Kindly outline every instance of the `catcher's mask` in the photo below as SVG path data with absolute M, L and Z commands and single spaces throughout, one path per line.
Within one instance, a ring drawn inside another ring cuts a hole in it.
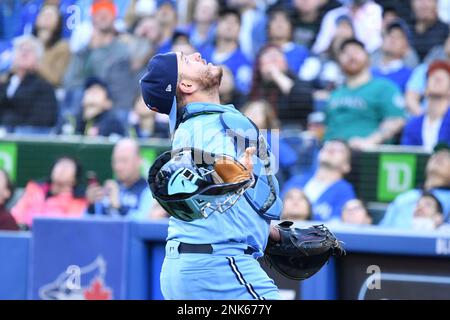
M 171 216 L 186 221 L 190 221 L 201 218 L 206 218 L 213 212 L 223 213 L 234 205 L 247 189 L 253 185 L 254 181 L 253 174 L 247 170 L 244 166 L 232 157 L 224 154 L 219 155 L 192 148 L 182 148 L 162 153 L 155 161 L 149 171 L 148 181 L 150 189 L 154 197 Z

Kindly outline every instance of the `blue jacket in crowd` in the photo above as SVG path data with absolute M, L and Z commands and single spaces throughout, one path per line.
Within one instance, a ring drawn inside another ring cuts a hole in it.
M 401 140 L 401 145 L 409 145 L 422 146 L 423 144 L 422 133 L 422 129 L 424 122 L 425 116 L 424 114 L 419 116 L 413 117 L 408 121 L 404 128 Z M 443 118 L 440 129 L 439 128 L 438 141 L 436 142 L 445 142 L 450 144 L 450 106 Z
M 245 94 L 249 93 L 251 87 L 252 73 L 252 68 L 250 63 L 239 48 L 237 49 L 225 59 L 221 61 L 215 58 L 215 48 L 212 46 L 208 46 L 200 52 L 202 56 L 206 61 L 211 62 L 216 65 L 221 64 L 227 66 L 230 70 L 235 80 L 236 88 L 241 92 Z
M 154 202 L 149 188 L 147 182 L 144 178 L 140 178 L 136 183 L 129 187 L 125 187 L 123 184 L 119 183 L 120 192 L 119 194 L 121 206 L 119 209 L 111 208 L 110 204 L 107 198 L 106 198 L 101 201 L 89 206 L 86 213 L 89 215 L 125 217 L 135 220 L 145 220 L 149 218 L 151 208 Z
M 309 50 L 304 46 L 296 44 L 292 42 L 290 42 L 282 48 L 288 63 L 289 68 L 294 74 L 298 74 L 300 70 L 301 67 L 306 59 L 309 55 Z
M 423 192 L 419 189 L 413 189 L 400 194 L 396 197 L 394 201 L 390 203 L 383 218 L 378 225 L 389 228 L 411 228 L 414 214 L 414 210 Z M 448 221 L 450 210 L 450 188 L 436 188 L 429 191 L 440 201 L 443 208 L 444 214 L 444 221 Z
M 330 186 L 318 197 L 316 201 L 312 203 L 312 220 L 319 221 L 327 221 L 333 219 L 340 219 L 343 206 L 344 206 L 347 201 L 357 198 L 352 185 L 344 179 L 340 179 Z M 293 177 L 286 182 L 283 188 L 282 197 L 292 188 L 298 188 L 303 189 L 312 177 L 311 175 L 306 176 L 298 175 Z
M 372 75 L 375 77 L 380 77 L 388 79 L 392 81 L 397 84 L 400 88 L 402 92 L 405 92 L 406 86 L 407 83 L 412 73 L 412 69 L 405 66 L 403 66 L 395 70 L 384 70 L 380 68 L 376 68 L 372 69 Z

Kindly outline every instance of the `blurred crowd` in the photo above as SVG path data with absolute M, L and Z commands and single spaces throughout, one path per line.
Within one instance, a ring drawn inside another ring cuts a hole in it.
M 151 138 L 170 139 L 167 117 L 149 110 L 140 95 L 139 80 L 145 71 L 148 60 L 156 54 L 175 50 L 188 54 L 199 52 L 207 61 L 224 67 L 220 95 L 223 104 L 232 104 L 268 132 L 269 144 L 278 141 L 279 178 L 285 203 L 283 218 L 300 220 L 337 221 L 361 225 L 379 224 L 388 227 L 428 229 L 444 228 L 449 221 L 450 199 L 450 0 L 179 0 L 2 0 L 0 4 L 0 135 L 80 135 L 90 137 L 106 137 L 117 140 L 112 157 L 112 167 L 116 178 L 100 184 L 92 174 L 87 186 L 79 186 L 81 168 L 76 159 L 69 156 L 58 159 L 51 168 L 47 182 L 30 181 L 20 198 L 7 205 L 15 190 L 5 170 L 0 172 L 0 209 L 0 226 L 30 227 L 35 215 L 78 216 L 88 215 L 125 216 L 137 219 L 166 217 L 164 212 L 151 199 L 145 180 L 140 175 L 139 140 Z M 374 222 L 364 199 L 359 199 L 347 177 L 352 169 L 352 152 L 368 150 L 382 144 L 417 146 L 431 154 L 425 170 L 425 184 L 398 196 L 389 206 L 382 220 Z

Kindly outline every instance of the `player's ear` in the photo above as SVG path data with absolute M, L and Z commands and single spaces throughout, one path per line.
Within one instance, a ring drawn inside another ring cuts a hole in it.
M 198 88 L 198 85 L 194 82 L 188 79 L 183 79 L 179 82 L 178 87 L 178 88 L 182 93 L 187 94 L 191 94 L 195 92 Z

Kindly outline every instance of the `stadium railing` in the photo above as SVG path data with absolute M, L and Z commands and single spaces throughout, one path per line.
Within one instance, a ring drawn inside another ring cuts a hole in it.
M 0 232 L 0 299 L 162 299 L 159 276 L 165 253 L 165 240 L 167 233 L 167 220 L 142 223 L 116 219 L 49 219 L 35 219 L 32 232 Z M 333 225 L 329 228 L 342 240 L 347 251 L 346 256 L 325 265 L 320 272 L 307 280 L 300 282 L 284 279 L 269 268 L 268 271 L 280 288 L 284 299 L 450 299 L 450 232 L 426 232 L 391 230 L 372 226 L 358 227 L 343 225 Z M 301 228 L 305 223 L 296 224 Z

